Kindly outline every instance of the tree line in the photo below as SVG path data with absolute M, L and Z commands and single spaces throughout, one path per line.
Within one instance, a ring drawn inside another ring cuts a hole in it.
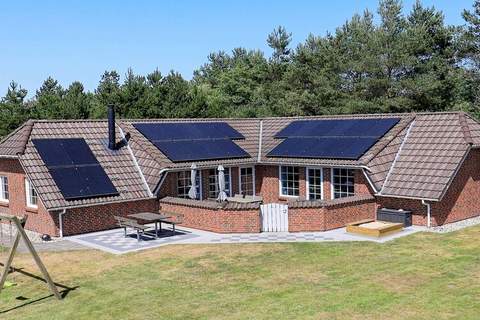
M 408 112 L 460 110 L 469 112 L 480 118 L 480 0 L 474 1 L 472 8 L 465 9 L 462 14 L 465 24 L 458 26 L 446 25 L 442 12 L 432 7 L 425 7 L 418 0 L 407 14 L 402 14 L 402 3 L 398 0 L 380 0 L 377 8 L 378 22 L 374 19 L 375 15 L 367 10 L 354 16 L 333 32 L 325 35 L 310 35 L 294 49 L 291 45 L 291 34 L 283 27 L 278 27 L 265 39 L 273 52 L 269 57 L 259 50 L 250 50 L 240 47 L 229 53 L 222 51 L 210 54 L 206 63 L 194 71 L 193 80 L 187 81 L 174 70 L 164 76 L 158 69 L 147 75 L 137 75 L 130 68 L 121 82 L 118 71 L 105 71 L 94 92 L 87 92 L 80 82 L 74 82 L 64 89 L 54 78 L 47 78 L 31 99 L 27 99 L 27 92 L 13 80 L 0 102 L 0 136 L 5 135 L 27 119 L 75 119 L 102 118 L 106 116 L 106 105 L 113 103 L 120 117 L 129 118 L 224 117 L 250 117 L 355 113 Z

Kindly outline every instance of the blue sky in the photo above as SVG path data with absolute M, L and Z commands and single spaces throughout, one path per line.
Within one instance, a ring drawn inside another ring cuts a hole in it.
M 157 68 L 164 74 L 173 69 L 180 72 L 185 78 L 190 79 L 194 70 L 204 63 L 208 54 L 213 51 L 224 50 L 228 51 L 239 46 L 254 49 L 258 48 L 270 54 L 265 40 L 268 33 L 277 25 L 284 25 L 293 35 L 293 46 L 304 40 L 309 33 L 323 35 L 328 31 L 333 31 L 355 13 L 360 13 L 367 8 L 375 13 L 377 6 L 377 0 L 357 1 L 338 0 L 334 1 L 283 0 L 201 1 L 188 0 L 182 1 L 90 1 L 1 1 L 0 6 L 0 95 L 4 94 L 10 81 L 14 80 L 29 90 L 30 97 L 48 76 L 52 76 L 65 86 L 76 80 L 81 81 L 89 91 L 97 86 L 100 76 L 104 70 L 115 69 L 123 76 L 128 68 L 132 67 L 135 73 L 146 74 Z M 444 12 L 448 24 L 462 24 L 461 11 L 472 6 L 473 0 L 424 0 L 423 4 L 429 6 L 433 5 Z M 410 9 L 415 0 L 404 1 L 405 10 Z

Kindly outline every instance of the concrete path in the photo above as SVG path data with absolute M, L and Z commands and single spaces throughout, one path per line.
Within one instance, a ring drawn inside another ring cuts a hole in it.
M 141 241 L 137 241 L 136 235 L 132 233 L 125 237 L 122 229 L 117 229 L 75 236 L 64 238 L 80 245 L 101 250 L 115 254 L 120 254 L 153 248 L 166 245 L 177 244 L 210 244 L 233 243 L 305 242 L 324 242 L 347 241 L 370 241 L 379 243 L 383 243 L 394 239 L 412 234 L 423 230 L 426 228 L 413 226 L 405 229 L 401 232 L 383 237 L 379 239 L 349 234 L 345 232 L 345 228 L 336 229 L 324 232 L 277 233 L 230 234 L 220 234 L 188 228 L 178 228 L 174 236 L 170 230 L 163 230 L 158 240 L 151 237 L 144 236 Z
M 78 250 L 87 250 L 91 247 L 81 245 L 81 244 L 73 242 L 66 240 L 55 240 L 57 241 L 41 242 L 42 243 L 36 242 L 32 242 L 35 248 L 38 252 L 42 252 L 46 251 L 55 252 L 67 251 Z M 29 252 L 23 241 L 21 240 L 18 248 L 18 252 L 22 253 Z M 11 242 L 7 239 L 3 239 L 3 241 L 0 241 L 0 245 L 7 248 L 11 247 Z

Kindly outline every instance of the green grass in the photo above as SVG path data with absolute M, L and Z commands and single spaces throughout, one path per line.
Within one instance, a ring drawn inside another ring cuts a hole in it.
M 0 319 L 237 319 L 444 319 L 452 318 L 477 319 L 480 309 L 480 226 L 445 235 L 425 233 L 417 234 L 384 244 L 368 243 L 320 243 L 171 246 L 120 256 L 116 256 L 94 251 L 55 253 L 43 253 L 42 257 L 55 281 L 70 287 L 75 287 L 61 303 L 50 296 L 46 284 L 19 273 L 11 274 L 8 279 L 19 284 L 0 293 L 0 313 Z M 28 255 L 20 255 L 14 260 L 15 266 L 39 276 L 38 271 Z

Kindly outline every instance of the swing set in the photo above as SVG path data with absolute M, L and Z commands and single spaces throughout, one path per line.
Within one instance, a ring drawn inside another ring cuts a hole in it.
M 26 233 L 24 229 L 27 219 L 27 217 L 20 218 L 16 216 L 2 213 L 0 213 L 0 228 L 2 239 L 3 237 L 3 221 L 10 223 L 10 241 L 12 236 L 12 223 L 17 229 L 16 235 L 8 254 L 6 262 L 4 264 L 4 268 L 0 277 L 0 293 L 4 287 L 7 276 L 10 272 L 11 265 L 19 244 L 21 238 L 23 238 L 25 245 L 35 261 L 51 291 L 57 299 L 61 300 L 62 298 L 56 286 L 52 280 L 46 268 Z

